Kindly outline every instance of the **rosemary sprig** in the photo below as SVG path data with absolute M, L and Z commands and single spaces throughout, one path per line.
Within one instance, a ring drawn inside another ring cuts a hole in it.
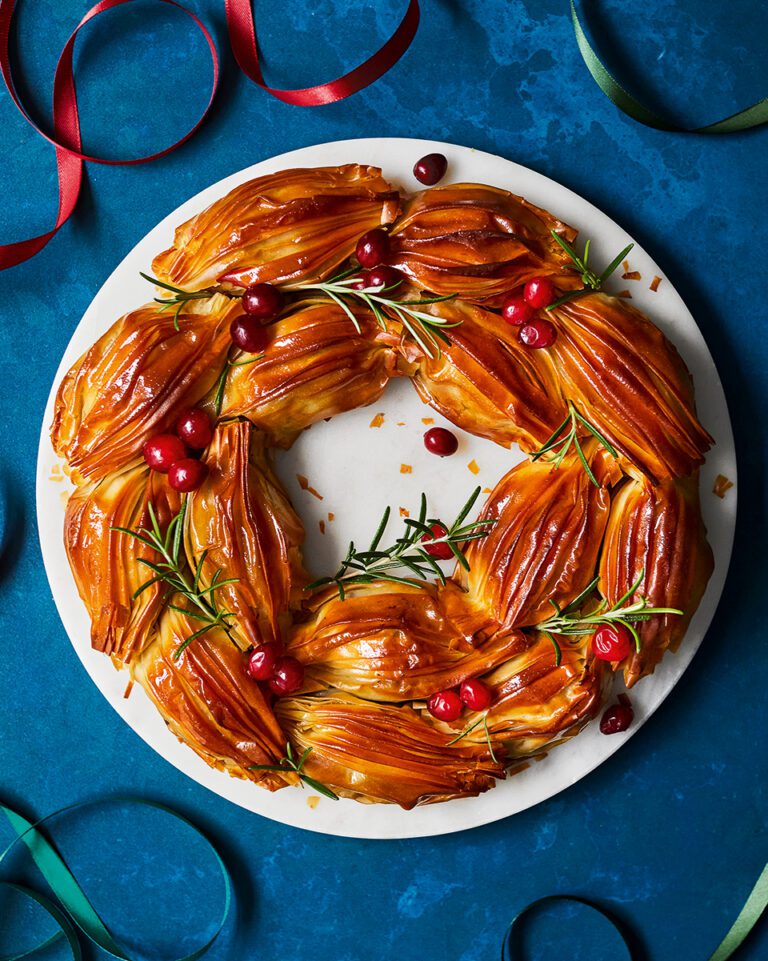
M 579 412 L 571 401 L 568 401 L 569 414 L 563 422 L 547 440 L 541 448 L 532 455 L 532 460 L 536 461 L 551 452 L 553 456 L 547 459 L 546 463 L 551 463 L 554 469 L 559 468 L 569 449 L 573 446 L 591 482 L 596 486 L 600 486 L 587 460 L 579 439 L 579 425 L 583 426 L 614 458 L 618 458 L 618 453 L 602 433 Z
M 421 546 L 421 538 L 427 536 L 431 545 L 447 544 L 459 565 L 469 571 L 469 566 L 461 547 L 465 542 L 486 536 L 495 520 L 491 519 L 464 523 L 482 489 L 477 487 L 461 510 L 451 526 L 447 527 L 441 520 L 427 517 L 426 495 L 422 494 L 418 519 L 404 518 L 405 532 L 389 547 L 381 548 L 380 543 L 391 514 L 390 506 L 386 508 L 368 550 L 358 551 L 354 542 L 350 542 L 348 550 L 335 575 L 318 579 L 305 587 L 305 591 L 336 583 L 341 600 L 345 600 L 345 585 L 367 584 L 380 580 L 409 585 L 413 580 L 394 572 L 403 569 L 421 580 L 434 574 L 442 585 L 446 583 L 445 576 L 436 559 Z M 434 537 L 432 529 L 436 524 L 447 531 L 443 536 Z
M 303 772 L 304 763 L 313 749 L 310 747 L 306 748 L 298 760 L 294 756 L 290 741 L 286 745 L 286 756 L 275 765 L 251 765 L 248 770 L 257 770 L 283 772 L 290 771 L 296 773 L 299 777 L 302 789 L 305 783 L 320 794 L 332 800 L 339 800 L 339 796 L 325 785 Z
M 183 305 L 192 300 L 207 299 L 217 293 L 227 293 L 218 289 L 208 288 L 197 291 L 187 291 L 162 281 L 150 275 L 140 272 L 140 276 L 147 281 L 168 291 L 171 296 L 164 298 L 155 297 L 153 301 L 162 305 L 161 311 L 175 306 L 174 317 L 174 328 L 180 331 L 179 318 Z
M 487 722 L 487 713 L 470 725 L 462 732 L 447 743 L 447 746 L 451 746 L 461 740 L 482 724 L 484 727 L 485 736 L 491 758 L 494 763 L 499 763 L 494 751 L 491 740 Z
M 230 369 L 234 367 L 246 366 L 263 359 L 265 355 L 261 354 L 244 361 L 233 361 L 228 358 L 226 359 L 221 372 L 215 386 L 214 406 L 215 413 L 217 417 L 221 414 L 223 400 L 226 384 Z
M 138 562 L 151 570 L 154 576 L 139 586 L 132 596 L 134 600 L 144 591 L 155 584 L 162 583 L 168 586 L 167 598 L 180 593 L 189 602 L 193 609 L 171 604 L 169 608 L 200 622 L 204 625 L 178 645 L 173 654 L 173 660 L 177 659 L 188 645 L 214 628 L 220 627 L 230 636 L 231 625 L 228 619 L 234 615 L 218 606 L 215 593 L 220 587 L 237 582 L 238 578 L 220 579 L 222 568 L 216 570 L 208 587 L 201 587 L 201 573 L 207 550 L 202 553 L 192 577 L 187 572 L 185 562 L 181 554 L 181 547 L 187 502 L 185 497 L 178 513 L 171 519 L 164 535 L 161 531 L 153 504 L 149 501 L 147 506 L 152 528 L 139 527 L 135 530 L 116 526 L 109 529 L 125 534 L 147 545 L 159 554 L 163 560 L 155 563 L 143 558 L 138 558 Z
M 566 268 L 574 271 L 580 275 L 583 285 L 582 289 L 568 292 L 545 308 L 549 311 L 571 300 L 585 296 L 593 291 L 600 290 L 634 246 L 633 242 L 626 246 L 600 274 L 595 273 L 588 264 L 591 241 L 588 239 L 585 244 L 583 256 L 579 256 L 575 249 L 562 237 L 553 228 L 550 232 L 555 240 L 569 256 L 572 262 Z
M 318 291 L 325 294 L 343 309 L 359 334 L 361 330 L 359 322 L 348 303 L 349 299 L 358 299 L 371 310 L 378 324 L 386 330 L 386 322 L 383 311 L 387 311 L 400 321 L 428 358 L 440 357 L 440 342 L 451 343 L 443 330 L 459 325 L 460 321 L 450 322 L 418 309 L 419 307 L 454 299 L 456 294 L 415 300 L 397 299 L 388 294 L 396 287 L 367 287 L 363 289 L 354 289 L 353 285 L 359 281 L 359 268 L 354 267 L 324 282 L 302 283 L 285 289 L 297 291 Z
M 557 654 L 555 664 L 560 665 L 560 647 L 553 635 L 558 634 L 562 636 L 579 636 L 593 633 L 596 628 L 604 624 L 619 624 L 625 627 L 634 638 L 636 651 L 641 651 L 641 640 L 634 623 L 645 621 L 656 615 L 666 614 L 683 615 L 683 610 L 671 608 L 656 608 L 649 605 L 646 598 L 642 596 L 630 604 L 626 604 L 642 583 L 645 573 L 644 567 L 636 580 L 625 594 L 615 603 L 609 607 L 607 600 L 602 600 L 595 609 L 587 613 L 579 614 L 578 610 L 599 583 L 599 577 L 595 578 L 578 597 L 563 609 L 551 598 L 549 602 L 556 612 L 548 620 L 536 625 L 535 629 L 546 635 L 555 646 Z

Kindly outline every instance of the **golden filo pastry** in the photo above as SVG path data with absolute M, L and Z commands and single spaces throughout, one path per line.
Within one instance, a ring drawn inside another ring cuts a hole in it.
M 273 445 L 289 446 L 300 431 L 316 422 L 347 410 L 372 403 L 381 396 L 391 376 L 395 374 L 396 356 L 393 348 L 398 340 L 398 332 L 382 330 L 370 312 L 359 308 L 354 310 L 360 329 L 358 333 L 344 310 L 332 302 L 299 303 L 285 316 L 269 327 L 262 358 L 248 364 L 249 356 L 243 355 L 229 371 L 220 409 L 222 417 L 245 416 L 266 433 Z M 213 413 L 213 392 L 205 406 Z
M 379 168 L 356 164 L 333 167 L 285 170 L 246 182 L 176 229 L 173 246 L 156 257 L 152 265 L 156 278 L 191 291 L 219 284 L 241 287 L 260 282 L 314 281 L 326 276 L 353 253 L 357 239 L 369 229 L 392 223 L 400 209 L 399 193 L 384 179 Z
M 132 676 L 142 687 L 159 710 L 171 731 L 188 744 L 209 764 L 239 777 L 250 778 L 272 791 L 284 786 L 291 780 L 280 773 L 252 770 L 253 765 L 276 763 L 285 754 L 285 737 L 275 718 L 267 697 L 260 687 L 249 682 L 241 653 L 221 629 L 211 630 L 178 653 L 179 648 L 196 628 L 196 621 L 170 608 L 162 615 L 154 642 L 131 665 Z
M 158 524 L 164 529 L 180 507 L 180 495 L 169 487 L 163 474 L 153 472 L 142 462 L 107 475 L 102 480 L 77 488 L 66 504 L 64 539 L 68 557 L 78 590 L 91 618 L 91 640 L 93 648 L 111 656 L 119 663 L 127 663 L 149 643 L 164 602 L 165 588 L 157 582 L 135 596 L 141 586 L 152 579 L 152 573 L 139 559 L 155 563 L 161 560 L 160 555 L 143 541 L 115 528 L 134 530 L 152 526 L 148 506 L 152 504 Z
M 581 294 L 582 278 L 556 236 L 573 245 L 577 232 L 547 212 L 504 190 L 470 183 L 437 187 L 403 199 L 374 166 L 352 165 L 278 172 L 243 184 L 177 229 L 173 245 L 154 259 L 160 300 L 121 317 L 66 373 L 56 397 L 51 439 L 76 488 L 66 508 L 65 543 L 75 582 L 90 617 L 92 646 L 129 670 L 175 735 L 213 767 L 272 790 L 305 782 L 323 794 L 405 807 L 478 795 L 533 757 L 577 734 L 604 707 L 617 671 L 631 687 L 680 644 L 714 568 L 698 497 L 699 468 L 712 441 L 696 415 L 692 378 L 674 347 L 647 316 L 605 293 Z M 409 377 L 422 400 L 458 427 L 507 449 L 516 444 L 528 457 L 506 471 L 475 514 L 464 514 L 450 531 L 441 520 L 402 510 L 400 538 L 384 551 L 380 531 L 368 551 L 352 545 L 337 574 L 308 584 L 302 523 L 281 486 L 272 457 L 314 423 L 377 401 L 394 377 Z M 534 277 L 578 298 L 523 314 L 552 326 L 541 349 L 532 349 L 500 304 Z M 353 256 L 360 235 L 379 227 L 375 243 L 389 249 L 387 281 L 373 286 Z M 281 285 L 273 314 L 257 317 L 242 288 L 254 282 Z M 598 644 L 599 614 L 618 605 L 607 624 L 624 628 L 613 661 Z M 681 610 L 621 623 L 621 610 L 635 606 Z M 157 447 L 152 471 L 141 455 L 146 441 L 176 430 Z M 194 444 L 180 425 L 197 422 Z M 640 647 L 627 654 L 632 627 Z M 438 556 L 457 565 L 436 570 Z
M 576 238 L 576 231 L 544 210 L 507 191 L 481 184 L 462 183 L 436 187 L 417 194 L 405 205 L 403 215 L 392 229 L 392 250 L 390 262 L 420 287 L 440 295 L 457 294 L 464 300 L 498 307 L 506 295 L 536 276 L 554 276 L 564 291 L 579 286 L 574 277 L 562 269 L 568 262 L 567 256 L 550 234 L 553 229 L 570 243 Z
M 622 663 L 613 666 L 623 668 L 626 685 L 630 687 L 642 677 L 652 672 L 668 648 L 675 650 L 683 638 L 691 618 L 698 606 L 714 567 L 712 550 L 707 540 L 699 503 L 698 474 L 689 477 L 654 485 L 646 481 L 626 480 L 612 502 L 599 567 L 599 591 L 609 604 L 613 604 L 626 594 L 639 579 L 639 584 L 630 602 L 643 595 L 653 607 L 682 610 L 682 615 L 656 615 L 635 625 L 642 644 Z
M 411 707 L 371 702 L 347 693 L 331 691 L 312 695 L 282 698 L 276 705 L 276 717 L 300 753 L 311 748 L 305 767 L 307 773 L 340 795 L 371 801 L 395 803 L 407 809 L 423 803 L 476 795 L 493 786 L 495 780 L 504 777 L 504 762 L 491 758 L 487 745 L 460 742 L 448 744 L 453 737 L 438 730 Z
M 307 676 L 321 684 L 376 701 L 402 702 L 428 698 L 433 692 L 454 687 L 467 679 L 487 672 L 527 645 L 521 632 L 502 631 L 480 606 L 472 608 L 468 596 L 450 582 L 443 587 L 415 583 L 410 585 L 383 582 L 349 588 L 343 601 L 333 589 L 318 603 L 311 619 L 296 626 L 289 637 L 288 651 L 305 665 Z
M 123 467 L 134 458 L 140 457 L 144 443 L 151 437 L 171 428 L 180 411 L 197 403 L 210 391 L 217 381 L 231 345 L 229 330 L 231 321 L 242 311 L 238 303 L 220 295 L 209 300 L 191 300 L 174 320 L 174 312 L 152 303 L 122 316 L 73 366 L 59 385 L 50 436 L 56 453 L 67 461 L 74 480 L 95 480 Z
M 222 586 L 217 593 L 221 606 L 233 614 L 233 638 L 245 649 L 261 644 L 281 641 L 290 621 L 290 613 L 299 608 L 307 578 L 302 565 L 301 548 L 304 538 L 303 526 L 275 477 L 268 461 L 264 435 L 246 421 L 225 421 L 218 426 L 205 457 L 208 472 L 200 487 L 189 495 L 186 511 L 185 542 L 190 568 L 198 572 L 201 584 L 208 586 L 217 571 L 226 571 L 226 578 L 235 581 Z

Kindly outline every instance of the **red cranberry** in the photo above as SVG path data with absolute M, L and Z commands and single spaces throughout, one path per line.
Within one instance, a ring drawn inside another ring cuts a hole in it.
M 381 288 L 388 293 L 392 291 L 402 283 L 404 278 L 400 272 L 391 266 L 384 265 L 380 265 L 366 272 L 364 277 L 367 287 Z
M 527 347 L 533 349 L 539 349 L 551 346 L 555 341 L 557 337 L 557 331 L 552 323 L 544 319 L 535 318 L 530 322 L 520 327 L 519 336 L 520 341 Z
M 188 451 L 183 441 L 173 434 L 158 434 L 145 443 L 143 449 L 143 455 L 146 462 L 152 469 L 166 474 L 175 462 L 188 457 Z
M 460 699 L 471 711 L 480 711 L 486 709 L 491 705 L 492 693 L 488 685 L 479 679 L 469 679 L 462 682 L 459 692 Z
M 242 315 L 235 318 L 230 325 L 230 336 L 235 345 L 247 353 L 257 354 L 262 353 L 268 342 L 269 335 L 256 316 Z
M 524 299 L 532 308 L 541 309 L 548 307 L 555 299 L 555 288 L 551 278 L 545 277 L 534 277 L 526 283 L 524 290 Z
M 288 655 L 276 659 L 273 672 L 269 682 L 270 689 L 278 696 L 288 695 L 294 693 L 302 686 L 304 678 L 304 667 L 296 658 Z
M 621 623 L 601 625 L 594 633 L 592 639 L 592 649 L 596 658 L 608 661 L 620 661 L 627 657 L 632 652 L 634 644 L 631 632 Z
M 440 181 L 446 173 L 448 162 L 446 157 L 439 153 L 433 153 L 425 156 L 418 160 L 414 166 L 413 171 L 414 177 L 421 183 L 428 186 L 432 186 Z
M 386 231 L 380 228 L 374 228 L 366 233 L 358 240 L 356 248 L 356 258 L 362 267 L 371 268 L 383 263 L 389 254 L 389 237 Z
M 427 710 L 437 719 L 450 722 L 455 720 L 461 715 L 463 708 L 462 702 L 458 694 L 453 689 L 434 693 L 429 699 L 427 703 Z
M 367 272 L 363 272 L 359 277 L 355 278 L 353 283 L 350 286 L 351 289 L 356 290 L 364 290 L 368 285 L 366 277 L 367 277 Z
M 207 468 L 202 462 L 193 458 L 183 458 L 173 464 L 168 473 L 168 482 L 171 488 L 179 492 L 189 492 L 198 489 L 208 473 Z
M 254 648 L 248 659 L 246 670 L 247 674 L 255 681 L 267 681 L 273 676 L 276 664 L 281 655 L 281 649 L 279 645 L 272 643 L 267 643 Z
M 261 321 L 268 321 L 277 316 L 282 308 L 283 298 L 279 289 L 270 283 L 257 283 L 246 288 L 242 297 L 242 307 L 245 312 Z
M 501 311 L 503 319 L 512 326 L 521 326 L 530 322 L 535 318 L 535 312 L 520 293 L 512 294 L 506 298 L 502 305 Z
M 449 456 L 455 453 L 458 448 L 458 439 L 451 431 L 444 428 L 436 427 L 426 431 L 423 438 L 426 449 L 432 453 L 442 457 Z
M 441 543 L 433 544 L 428 536 L 424 535 L 420 540 L 424 545 L 424 550 L 433 557 L 443 560 L 448 560 L 455 556 L 447 543 Z M 447 534 L 447 530 L 444 525 L 438 523 L 431 526 L 432 538 L 442 538 Z
M 634 713 L 628 697 L 625 695 L 620 695 L 620 703 L 611 706 L 607 708 L 602 717 L 600 723 L 600 730 L 602 734 L 608 735 L 622 732 L 628 729 L 634 718 Z
M 185 411 L 179 416 L 176 422 L 176 431 L 178 435 L 190 448 L 198 450 L 207 447 L 212 440 L 213 432 L 211 422 L 206 412 L 198 408 L 194 408 Z

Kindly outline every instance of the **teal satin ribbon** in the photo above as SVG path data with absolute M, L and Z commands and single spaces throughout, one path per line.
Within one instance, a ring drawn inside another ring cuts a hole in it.
M 40 829 L 42 825 L 65 813 L 115 803 L 138 805 L 156 810 L 181 822 L 188 827 L 205 843 L 221 872 L 225 889 L 221 917 L 216 931 L 206 943 L 178 961 L 196 961 L 210 949 L 223 928 L 229 913 L 232 896 L 232 887 L 229 873 L 217 850 L 199 829 L 186 818 L 162 804 L 127 797 L 94 800 L 67 806 L 35 822 L 31 822 L 7 806 L 0 804 L 0 809 L 17 835 L 13 842 L 0 854 L 0 864 L 20 841 L 25 845 L 41 874 L 58 901 L 58 905 L 49 897 L 25 887 L 8 881 L 0 880 L 0 884 L 35 902 L 53 918 L 59 929 L 53 936 L 29 949 L 12 955 L 0 957 L 0 961 L 19 961 L 63 938 L 67 941 L 74 961 L 82 961 L 82 953 L 77 934 L 77 928 L 95 945 L 120 961 L 131 961 L 129 956 L 114 939 L 61 857 Z
M 606 96 L 625 114 L 642 124 L 662 131 L 707 134 L 722 134 L 742 131 L 768 123 L 768 99 L 763 99 L 757 103 L 722 120 L 701 127 L 693 128 L 681 126 L 655 113 L 630 94 L 611 74 L 603 64 L 589 42 L 578 16 L 574 0 L 570 0 L 572 21 L 579 50 L 586 65 L 594 80 Z
M 519 942 L 519 938 L 524 918 L 539 907 L 560 902 L 577 903 L 600 915 L 610 923 L 623 943 L 625 951 L 624 957 L 631 961 L 636 958 L 631 949 L 627 932 L 621 922 L 604 908 L 586 899 L 569 895 L 553 895 L 544 897 L 532 902 L 519 912 L 508 927 L 501 949 L 501 961 L 523 961 Z M 742 944 L 754 927 L 768 906 L 768 863 L 758 879 L 734 923 L 719 946 L 706 961 L 728 961 Z

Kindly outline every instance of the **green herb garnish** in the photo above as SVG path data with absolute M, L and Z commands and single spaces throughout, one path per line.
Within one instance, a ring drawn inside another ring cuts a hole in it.
M 214 409 L 217 417 L 220 416 L 227 379 L 230 369 L 234 367 L 246 366 L 263 359 L 265 355 L 262 354 L 245 361 L 232 361 L 227 358 L 215 386 L 214 405 Z
M 494 763 L 499 763 L 494 751 L 491 740 L 487 722 L 487 714 L 481 718 L 474 722 L 458 735 L 448 742 L 446 746 L 450 746 L 461 740 L 474 730 L 481 724 L 484 726 L 485 735 L 490 755 Z
M 553 634 L 564 636 L 579 636 L 593 633 L 596 628 L 605 624 L 619 624 L 625 627 L 634 638 L 636 650 L 641 651 L 641 639 L 633 624 L 649 620 L 652 616 L 665 614 L 684 615 L 682 610 L 670 608 L 657 608 L 649 606 L 646 598 L 642 596 L 632 603 L 624 606 L 638 589 L 645 575 L 644 567 L 637 579 L 625 594 L 614 604 L 609 607 L 605 599 L 591 612 L 581 614 L 577 613 L 580 606 L 598 585 L 599 577 L 595 578 L 564 610 L 552 599 L 548 600 L 556 613 L 547 620 L 534 626 L 535 630 L 545 634 L 556 647 L 556 665 L 560 664 L 560 647 Z
M 207 299 L 217 293 L 224 293 L 227 297 L 232 295 L 214 288 L 207 288 L 192 292 L 176 287 L 140 271 L 140 276 L 149 282 L 170 292 L 171 296 L 166 298 L 154 298 L 155 302 L 161 305 L 161 310 L 165 310 L 171 307 L 175 307 L 174 318 L 174 328 L 180 331 L 179 320 L 180 313 L 185 303 L 192 300 Z
M 314 748 L 308 746 L 297 761 L 294 757 L 290 741 L 286 745 L 286 756 L 275 765 L 252 765 L 247 769 L 252 770 L 283 772 L 287 771 L 297 773 L 302 787 L 306 784 L 321 795 L 333 800 L 339 800 L 339 796 L 329 788 L 310 776 L 304 773 L 303 768 L 305 761 Z
M 549 311 L 571 300 L 582 297 L 594 291 L 601 289 L 606 281 L 614 272 L 634 246 L 633 242 L 626 246 L 600 274 L 596 274 L 588 265 L 588 260 L 591 240 L 586 241 L 583 256 L 579 256 L 574 248 L 554 230 L 550 230 L 552 236 L 568 255 L 573 264 L 566 265 L 566 269 L 572 270 L 579 274 L 584 285 L 582 289 L 568 292 L 545 308 Z
M 460 544 L 486 536 L 495 520 L 491 519 L 464 523 L 482 489 L 477 487 L 450 527 L 435 518 L 428 518 L 426 496 L 422 494 L 418 519 L 404 518 L 405 532 L 393 545 L 381 549 L 379 545 L 391 514 L 390 506 L 386 508 L 380 523 L 368 549 L 360 552 L 351 541 L 346 555 L 335 575 L 318 579 L 305 587 L 305 591 L 336 583 L 342 601 L 345 597 L 345 585 L 366 584 L 381 580 L 410 585 L 413 580 L 393 572 L 403 569 L 423 580 L 433 573 L 442 585 L 446 583 L 445 576 L 435 558 L 428 553 L 422 545 L 422 537 L 428 538 L 430 545 L 446 544 L 457 561 L 464 569 L 469 570 L 469 566 Z M 446 531 L 444 535 L 435 538 L 432 528 L 436 526 Z
M 577 410 L 572 402 L 568 401 L 569 414 L 563 422 L 547 440 L 543 446 L 532 455 L 532 460 L 537 461 L 546 454 L 552 452 L 553 456 L 545 462 L 551 463 L 554 469 L 558 468 L 569 450 L 573 446 L 587 474 L 594 485 L 600 486 L 584 454 L 578 435 L 580 425 L 584 427 L 614 458 L 618 458 L 618 453 L 602 433 Z
M 138 562 L 151 570 L 155 575 L 140 586 L 133 594 L 134 600 L 144 591 L 155 584 L 162 583 L 168 586 L 168 597 L 180 594 L 188 600 L 194 609 L 190 609 L 170 603 L 169 608 L 205 624 L 186 639 L 174 650 L 173 659 L 177 659 L 188 645 L 214 628 L 221 627 L 232 640 L 230 632 L 232 626 L 228 619 L 235 615 L 218 607 L 215 593 L 220 587 L 237 582 L 239 578 L 219 579 L 223 568 L 217 569 L 208 587 L 201 587 L 201 571 L 208 551 L 203 551 L 197 563 L 194 576 L 190 577 L 181 554 L 181 545 L 183 537 L 183 526 L 187 503 L 185 498 L 178 513 L 170 520 L 164 536 L 161 532 L 154 507 L 150 501 L 147 505 L 152 528 L 140 527 L 134 530 L 121 527 L 109 528 L 140 541 L 161 555 L 162 560 L 156 563 L 138 557 Z

